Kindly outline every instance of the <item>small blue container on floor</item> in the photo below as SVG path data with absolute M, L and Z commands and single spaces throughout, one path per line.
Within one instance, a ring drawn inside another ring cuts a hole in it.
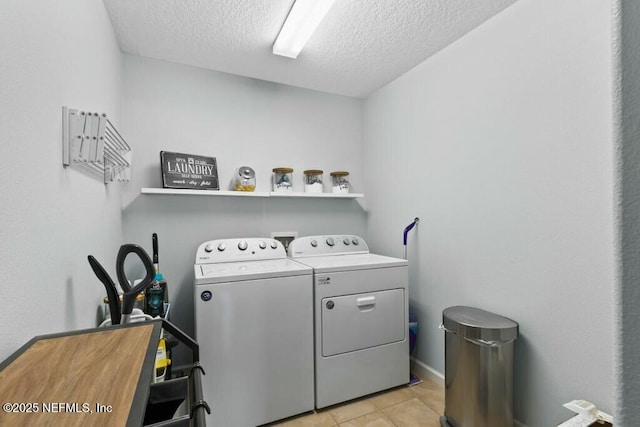
M 414 353 L 417 342 L 418 326 L 417 316 L 416 316 L 409 312 L 409 336 L 410 354 Z M 418 377 L 412 373 L 410 373 L 410 385 L 414 385 L 423 381 Z
M 417 316 L 409 312 L 409 336 L 410 350 L 410 354 L 413 354 L 416 346 L 418 330 L 418 325 Z

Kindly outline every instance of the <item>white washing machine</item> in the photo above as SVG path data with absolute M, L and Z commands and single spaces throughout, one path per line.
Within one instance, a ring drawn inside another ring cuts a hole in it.
M 203 393 L 212 410 L 207 419 L 207 425 L 215 427 L 252 427 L 313 410 L 314 404 L 312 269 L 288 258 L 281 242 L 266 238 L 212 240 L 201 244 L 197 251 L 195 265 L 195 334 L 200 347 L 200 360 L 206 374 L 203 378 Z
M 295 239 L 288 248 L 290 257 L 314 269 L 315 393 L 315 406 L 321 408 L 400 385 L 408 383 L 410 379 L 409 334 L 408 327 L 408 264 L 407 260 L 371 254 L 365 241 L 358 236 L 346 235 L 311 236 Z

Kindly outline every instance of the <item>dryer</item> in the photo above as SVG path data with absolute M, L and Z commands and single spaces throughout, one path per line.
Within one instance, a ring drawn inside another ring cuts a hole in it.
M 288 247 L 290 257 L 313 268 L 315 365 L 315 407 L 321 408 L 407 383 L 410 379 L 409 335 L 408 326 L 408 261 L 370 253 L 366 242 L 360 237 L 351 235 L 304 236 L 294 240 Z
M 288 258 L 282 244 L 276 240 L 264 238 L 214 240 L 202 243 L 197 250 L 195 265 L 195 334 L 200 347 L 200 362 L 207 375 L 202 378 L 204 395 L 211 408 L 211 413 L 207 418 L 207 425 L 231 427 L 247 427 L 261 425 L 314 409 L 312 269 Z

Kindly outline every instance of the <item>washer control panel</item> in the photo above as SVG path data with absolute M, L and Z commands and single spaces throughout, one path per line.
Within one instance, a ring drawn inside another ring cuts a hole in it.
M 340 255 L 363 253 L 370 253 L 366 243 L 361 237 L 353 235 L 321 235 L 319 236 L 308 236 L 297 238 L 290 243 L 288 250 L 289 256 L 293 258 L 313 256 Z
M 202 264 L 256 260 L 264 260 L 286 258 L 287 256 L 283 245 L 278 240 L 267 238 L 235 238 L 233 239 L 220 239 L 208 241 L 201 244 L 198 248 L 196 256 L 195 264 Z

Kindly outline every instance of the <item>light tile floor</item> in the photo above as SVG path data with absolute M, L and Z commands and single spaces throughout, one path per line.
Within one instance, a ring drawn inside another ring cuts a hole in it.
M 439 418 L 444 414 L 444 388 L 435 382 L 425 379 L 421 383 L 411 386 L 402 386 L 341 404 L 318 410 L 287 419 L 275 424 L 275 426 L 290 427 L 329 427 L 333 426 L 352 427 L 440 427 Z

